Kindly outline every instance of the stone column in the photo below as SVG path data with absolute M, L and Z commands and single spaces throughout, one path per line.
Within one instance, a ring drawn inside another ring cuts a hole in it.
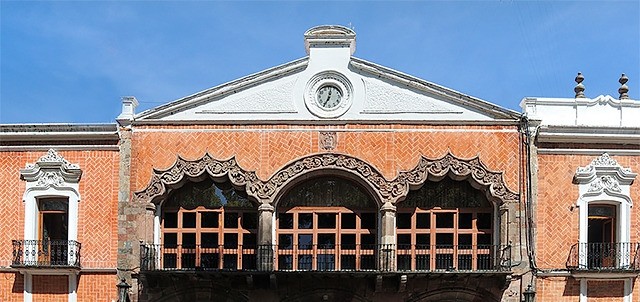
M 379 247 L 380 254 L 379 265 L 380 265 L 379 269 L 385 271 L 395 271 L 396 267 L 395 268 L 396 232 L 396 206 L 387 200 L 380 209 L 380 228 L 379 226 L 380 234 L 380 249 Z
M 274 269 L 274 247 L 273 236 L 274 230 L 273 226 L 274 216 L 274 207 L 267 203 L 262 203 L 258 208 L 258 231 L 257 238 L 258 242 L 257 253 L 257 268 L 261 271 L 270 271 Z

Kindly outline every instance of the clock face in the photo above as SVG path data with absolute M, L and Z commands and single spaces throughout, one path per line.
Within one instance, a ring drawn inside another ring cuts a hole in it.
M 318 89 L 316 93 L 316 100 L 318 104 L 321 108 L 328 109 L 332 109 L 336 107 L 341 104 L 342 98 L 342 91 L 336 87 L 331 85 L 326 85 Z

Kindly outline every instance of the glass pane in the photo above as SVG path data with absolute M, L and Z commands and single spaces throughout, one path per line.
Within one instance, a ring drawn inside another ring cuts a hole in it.
M 195 248 L 196 242 L 196 234 L 194 233 L 183 233 L 182 236 L 182 247 L 185 248 Z
M 339 177 L 318 177 L 306 181 L 296 186 L 285 194 L 281 200 L 279 206 L 283 208 L 290 208 L 296 206 L 341 206 L 358 209 L 369 208 L 376 208 L 375 202 L 370 198 L 368 193 L 356 183 Z
M 429 213 L 417 213 L 416 216 L 416 228 L 419 229 L 430 229 L 430 218 L 431 214 Z
M 490 234 L 478 234 L 477 236 L 478 246 L 485 245 L 483 246 L 492 245 L 492 235 Z
M 398 230 L 399 229 L 411 229 L 411 222 L 412 214 L 410 213 L 398 213 L 397 216 L 397 222 L 396 222 Z
M 319 213 L 318 215 L 317 213 L 318 221 L 318 228 L 321 229 L 335 229 L 336 227 L 336 214 L 334 213 Z
M 278 245 L 279 249 L 292 249 L 293 247 L 293 235 L 291 234 L 280 234 L 278 237 Z
M 458 244 L 460 249 L 471 249 L 472 244 L 472 234 L 459 234 L 458 237 Z
M 301 270 L 311 270 L 312 268 L 312 255 L 299 255 L 298 258 L 298 269 Z
M 428 249 L 430 245 L 430 234 L 416 234 L 416 248 L 421 249 Z
M 409 234 L 398 234 L 397 236 L 397 240 L 398 248 L 401 249 L 406 249 L 410 248 L 411 244 L 412 244 L 411 239 L 411 235 Z
M 183 248 L 183 253 L 180 255 L 181 259 L 181 268 L 184 269 L 191 269 L 195 268 L 196 258 L 193 249 L 190 249 L 187 253 Z
M 471 213 L 459 213 L 458 216 L 458 228 L 461 229 L 472 229 L 473 227 L 473 214 Z
M 219 268 L 219 254 L 217 253 L 202 253 L 201 256 L 201 267 L 206 268 L 212 269 L 216 269 Z
M 163 239 L 164 247 L 167 248 L 173 248 L 177 247 L 177 234 L 175 233 L 164 233 L 163 235 Z
M 216 183 L 210 179 L 206 179 L 200 182 L 188 182 L 180 188 L 173 191 L 170 195 L 164 207 L 169 208 L 182 208 L 191 210 L 199 207 L 203 207 L 209 209 L 215 209 L 224 206 L 252 208 L 253 204 L 247 199 L 245 193 L 234 189 L 230 182 L 220 183 Z
M 51 199 L 47 198 L 48 199 L 40 199 L 39 202 L 39 211 L 61 211 L 68 212 L 68 203 L 66 199 L 59 199 L 55 198 Z
M 245 270 L 255 270 L 257 266 L 257 259 L 255 254 L 243 254 L 242 257 L 242 269 Z
M 312 249 L 312 243 L 313 235 L 309 234 L 299 234 L 298 237 L 298 248 L 301 249 Z
M 473 263 L 472 259 L 472 255 L 468 255 L 467 254 L 463 255 L 458 255 L 458 269 L 461 270 L 471 270 L 472 268 Z
M 317 269 L 320 270 L 334 270 L 335 268 L 335 255 L 329 254 L 321 254 L 317 255 Z
M 362 234 L 361 237 L 361 248 L 366 249 L 371 249 L 376 243 L 376 238 L 375 234 Z
M 436 243 L 437 247 L 449 247 L 453 245 L 453 234 L 449 233 L 437 233 L 436 236 Z
M 344 249 L 355 249 L 356 241 L 356 235 L 354 234 L 341 234 L 341 248 Z
M 204 248 L 216 248 L 218 245 L 218 234 L 216 233 L 202 233 L 201 236 L 201 247 Z
M 356 267 L 356 256 L 354 255 L 341 255 L 341 269 L 346 270 L 354 270 Z
M 225 254 L 223 257 L 223 268 L 226 269 L 237 269 L 237 255 L 235 254 Z
M 238 234 L 232 233 L 231 233 L 224 234 L 224 238 L 223 236 L 224 242 L 224 248 L 227 249 L 236 249 L 238 246 Z
M 219 226 L 219 213 L 217 212 L 201 212 L 201 227 L 206 228 L 218 228 Z
M 489 213 L 477 213 L 477 228 L 480 229 L 492 229 L 492 221 L 491 216 L 493 216 Z
M 356 227 L 356 214 L 354 213 L 342 213 L 341 216 L 341 225 L 342 229 L 355 229 Z
M 318 240 L 317 245 L 318 243 L 318 248 L 334 248 L 335 246 L 335 234 L 318 234 Z
M 453 228 L 454 226 L 454 213 L 436 213 L 436 227 L 439 228 Z
M 311 229 L 313 225 L 313 214 L 311 213 L 299 213 L 298 216 L 298 229 Z
M 164 253 L 163 256 L 164 256 L 163 263 L 163 268 L 176 268 L 177 264 L 177 255 L 174 253 Z
M 246 212 L 242 214 L 242 228 L 245 229 L 257 229 L 257 223 L 258 219 L 257 217 L 257 213 L 248 213 Z
M 398 205 L 402 207 L 417 207 L 425 209 L 430 209 L 436 207 L 447 209 L 480 207 L 483 208 L 489 208 L 491 205 L 482 190 L 478 190 L 472 187 L 468 181 L 457 181 L 445 176 L 445 178 L 438 182 L 428 181 L 419 189 L 410 191 L 406 199 Z
M 281 229 L 293 229 L 293 214 L 291 213 L 279 213 L 278 216 L 278 227 Z
M 196 226 L 196 213 L 194 212 L 184 212 L 186 213 L 182 213 L 182 227 L 185 228 L 195 228 Z
M 257 243 L 256 234 L 248 233 L 250 234 L 243 234 L 243 248 L 247 249 L 248 248 L 255 248 Z
M 224 228 L 238 228 L 238 213 L 232 212 L 228 213 L 224 213 Z
M 164 214 L 164 218 L 163 223 L 164 228 L 177 228 L 178 225 L 177 220 L 177 212 L 165 212 Z
M 293 256 L 291 255 L 279 255 L 278 258 L 278 269 L 281 270 L 289 270 L 293 269 Z
M 376 228 L 376 224 L 377 220 L 376 213 L 362 213 L 360 214 L 361 220 L 361 228 L 364 229 L 371 229 L 375 230 Z

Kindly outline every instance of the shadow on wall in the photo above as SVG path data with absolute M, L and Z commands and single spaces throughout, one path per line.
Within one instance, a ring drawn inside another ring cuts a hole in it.
M 565 282 L 566 280 L 564 289 L 563 294 L 564 297 L 570 297 L 575 296 L 575 297 L 579 296 L 580 290 L 580 284 L 579 280 L 572 278 L 567 278 L 566 277 Z
M 24 276 L 21 274 L 17 272 L 14 275 L 14 280 L 12 288 L 12 293 L 23 293 L 24 289 Z
M 588 281 L 587 290 L 588 288 L 587 296 L 596 298 L 613 297 L 620 298 L 624 297 L 624 281 L 620 280 L 612 281 L 614 280 L 607 280 L 605 281 Z

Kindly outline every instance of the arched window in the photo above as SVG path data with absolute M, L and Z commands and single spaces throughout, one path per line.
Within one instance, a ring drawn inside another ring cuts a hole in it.
M 245 193 L 234 189 L 229 182 L 219 183 L 209 179 L 198 182 L 189 182 L 169 194 L 167 200 L 162 204 L 161 235 L 163 254 L 163 268 L 193 269 L 255 269 L 256 261 L 255 257 L 257 225 L 257 209 L 247 198 Z
M 277 212 L 277 269 L 282 270 L 364 270 L 376 268 L 377 232 L 377 204 L 359 184 L 344 178 L 329 176 L 331 177 L 319 177 L 304 181 L 287 192 L 279 201 Z
M 406 199 L 398 204 L 398 211 L 396 219 L 397 233 L 397 265 L 399 270 L 471 270 L 492 269 L 493 243 L 493 208 L 483 191 L 476 189 L 467 181 L 457 181 L 447 177 L 437 182 L 427 181 L 420 189 L 410 191 Z

